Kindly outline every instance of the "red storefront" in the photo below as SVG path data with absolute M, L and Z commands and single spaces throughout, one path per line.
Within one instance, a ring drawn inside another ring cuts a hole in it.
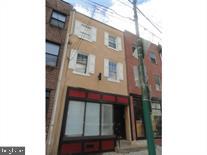
M 125 129 L 124 110 L 129 104 L 129 97 L 125 96 L 101 92 L 80 88 L 73 88 L 69 87 L 67 91 L 62 127 L 60 140 L 59 147 L 59 154 L 63 155 L 70 154 L 82 154 L 94 152 L 101 152 L 114 151 L 116 144 L 116 140 L 118 134 L 120 138 L 126 139 Z M 119 129 L 117 132 L 117 127 Z

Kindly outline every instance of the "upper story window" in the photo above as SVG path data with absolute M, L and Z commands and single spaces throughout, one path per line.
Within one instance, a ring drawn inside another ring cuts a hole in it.
M 86 73 L 87 69 L 87 63 L 88 57 L 89 56 L 78 53 L 77 58 L 75 71 L 82 73 Z
M 123 76 L 123 64 L 121 63 L 116 63 L 108 59 L 104 59 L 104 76 L 107 77 L 108 80 L 110 81 L 117 82 L 121 82 L 119 81 L 124 79 Z
M 159 91 L 161 90 L 160 77 L 156 75 L 155 74 L 154 80 L 155 78 L 155 88 L 158 92 Z
M 58 44 L 52 43 L 48 41 L 46 41 L 46 65 L 52 66 L 56 66 L 59 52 L 60 46 Z
M 150 59 L 151 63 L 156 64 L 156 56 L 154 52 L 150 52 Z
M 95 55 L 85 53 L 72 49 L 70 54 L 69 67 L 71 69 L 73 69 L 73 73 L 77 73 L 83 75 L 89 75 L 91 73 L 95 73 Z
M 118 51 L 121 51 L 122 50 L 121 39 L 121 38 L 110 34 L 107 32 L 105 32 L 104 35 L 104 44 L 108 47 L 114 49 Z
M 116 38 L 113 36 L 109 35 L 109 38 L 108 43 L 109 47 L 115 48 L 116 50 Z
M 139 74 L 138 66 L 136 64 L 134 67 L 133 65 L 133 70 L 135 82 L 136 87 L 140 87 L 141 85 L 140 81 Z
M 113 62 L 109 61 L 109 78 L 116 80 L 117 78 L 117 64 Z
M 74 34 L 76 35 L 80 38 L 84 39 L 91 42 L 96 42 L 96 28 L 92 26 L 90 26 L 81 22 L 77 20 L 75 21 L 75 25 Z
M 51 20 L 51 24 L 60 28 L 64 28 L 64 25 L 66 20 L 66 16 L 63 14 L 56 11 L 53 11 L 52 13 Z
M 132 49 L 132 55 L 136 58 L 138 59 L 138 52 L 135 46 L 133 46 Z
M 133 70 L 135 82 L 135 86 L 137 87 L 141 87 L 142 82 L 142 78 L 140 77 L 141 73 L 140 74 L 141 69 L 141 65 L 135 65 L 134 67 L 133 65 Z M 145 81 L 147 84 L 148 79 L 147 70 L 146 66 L 144 64 L 144 73 Z

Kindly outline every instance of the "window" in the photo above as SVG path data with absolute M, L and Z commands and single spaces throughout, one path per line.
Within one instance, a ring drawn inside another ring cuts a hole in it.
M 151 102 L 152 114 L 151 113 L 152 118 L 152 122 L 153 132 L 155 137 L 160 137 L 161 135 L 161 124 L 162 126 L 161 119 L 161 109 L 160 102 Z
M 155 81 L 155 88 L 158 92 L 159 91 L 161 90 L 160 81 L 160 77 L 158 76 L 156 76 L 154 77 Z
M 58 54 L 59 54 L 59 50 L 60 46 L 58 45 L 47 41 L 46 44 L 46 64 L 50 66 L 56 66 L 57 62 Z
M 46 89 L 46 114 L 48 111 L 49 102 L 50 94 L 50 90 Z
M 136 58 L 138 59 L 138 51 L 137 50 L 133 45 L 132 50 L 132 55 Z
M 116 63 L 114 63 L 110 61 L 109 62 L 109 78 L 116 80 L 117 78 L 117 67 Z
M 96 42 L 96 28 L 92 26 L 90 26 L 81 22 L 77 20 L 76 19 L 75 24 L 74 34 L 78 36 L 78 37 L 91 42 Z
M 57 12 L 58 11 L 53 11 L 52 13 L 51 20 L 51 24 L 60 28 L 64 28 L 64 25 L 66 20 L 66 16 L 61 13 Z
M 65 136 L 70 137 L 91 136 L 109 135 L 113 135 L 113 115 L 112 110 L 113 112 L 112 105 L 111 105 L 96 103 L 80 101 L 74 101 L 70 100 L 69 103 L 68 107 L 66 123 L 65 130 Z M 101 118 L 103 119 L 100 119 L 100 111 L 101 113 Z M 99 110 L 102 109 L 102 111 Z
M 99 135 L 99 129 L 100 123 L 99 125 L 100 119 L 100 104 L 92 103 L 88 102 L 86 106 L 85 127 L 85 131 L 84 135 L 87 136 L 95 136 Z
M 72 49 L 70 55 L 69 66 L 67 66 L 75 72 L 72 73 L 76 73 L 82 75 L 86 75 L 88 76 L 90 72 L 91 74 L 95 73 L 95 55 L 89 54 Z
M 108 39 L 109 42 L 108 43 L 109 47 L 115 48 L 116 50 L 116 38 L 113 36 L 109 35 L 109 41 Z
M 102 104 L 102 111 L 101 115 L 102 113 L 101 119 L 102 117 L 102 126 L 101 131 L 102 131 L 101 135 L 113 135 L 113 122 L 112 117 L 113 119 L 113 114 L 112 105 Z
M 121 51 L 122 50 L 121 39 L 120 37 L 115 36 L 111 35 L 107 32 L 105 32 L 104 35 L 104 44 L 108 47 L 114 49 L 118 51 Z
M 106 59 L 104 59 L 104 76 L 107 77 L 108 80 L 110 81 L 119 82 L 119 81 L 124 79 L 123 74 L 123 64 L 121 63 L 116 63 L 110 60 Z
M 80 73 L 86 73 L 87 67 L 87 63 L 88 57 L 89 56 L 85 55 L 78 53 L 77 58 L 75 71 L 79 72 Z
M 150 59 L 151 63 L 156 64 L 156 57 L 154 52 L 150 52 Z
M 138 66 L 133 66 L 133 70 L 135 82 L 135 85 L 138 87 L 142 86 L 141 85 L 139 75 L 139 73 Z
M 85 103 L 80 101 L 70 101 L 68 108 L 67 119 L 66 126 L 65 135 L 72 136 L 82 136 L 83 132 L 83 128 L 84 116 Z

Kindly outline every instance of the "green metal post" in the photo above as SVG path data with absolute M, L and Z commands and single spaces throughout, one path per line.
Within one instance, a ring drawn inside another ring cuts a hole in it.
M 133 3 L 134 12 L 135 24 L 137 39 L 137 43 L 136 45 L 138 54 L 139 62 L 140 67 L 139 68 L 138 66 L 141 80 L 142 100 L 142 104 L 144 117 L 145 130 L 146 134 L 148 150 L 148 154 L 151 155 L 156 155 L 154 140 L 152 127 L 152 123 L 150 115 L 149 105 L 150 105 L 149 95 L 149 91 L 148 87 L 146 83 L 144 69 L 144 65 L 143 60 L 144 56 L 142 40 L 139 36 L 138 21 L 136 4 L 137 0 L 134 0 Z

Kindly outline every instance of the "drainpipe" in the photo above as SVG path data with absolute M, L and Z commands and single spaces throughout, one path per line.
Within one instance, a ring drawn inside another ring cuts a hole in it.
M 74 9 L 70 11 L 70 14 L 72 14 L 72 19 L 70 18 L 68 25 L 64 47 L 63 53 L 60 70 L 57 83 L 57 87 L 55 95 L 54 103 L 52 113 L 51 119 L 49 127 L 48 136 L 46 144 L 46 154 L 49 155 L 56 154 L 57 150 L 53 150 L 53 148 L 57 148 L 57 146 L 53 146 L 55 142 L 54 143 L 54 138 L 59 141 L 59 137 L 54 137 L 56 125 L 57 118 L 60 111 L 58 111 L 60 108 L 60 103 L 57 101 L 60 100 L 61 95 L 61 91 L 60 86 L 61 88 L 61 83 L 65 81 L 63 81 L 64 67 L 65 62 L 67 59 L 67 54 L 68 56 L 67 50 L 68 52 L 67 48 L 69 40 L 70 34 L 72 33 L 73 29 L 74 21 L 75 11 Z M 71 25 L 71 30 L 70 27 L 70 22 L 72 26 Z

